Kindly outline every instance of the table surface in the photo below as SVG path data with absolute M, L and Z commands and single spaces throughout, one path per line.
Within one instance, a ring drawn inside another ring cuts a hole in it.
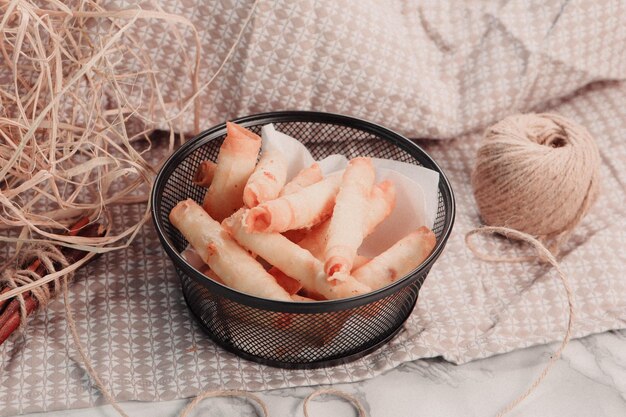
M 332 387 L 355 395 L 371 417 L 396 416 L 426 416 L 430 417 L 457 416 L 492 416 L 527 389 L 541 371 L 558 345 L 552 344 L 524 349 L 461 365 L 454 365 L 439 359 L 420 360 L 408 363 L 370 380 L 348 384 L 339 384 Z M 547 377 L 533 394 L 508 415 L 512 416 L 573 417 L 626 417 L 626 329 L 594 335 L 572 341 Z M 306 387 L 262 392 L 256 394 L 267 404 L 270 416 L 303 416 L 302 402 L 316 387 Z M 206 399 L 189 415 L 206 417 L 239 415 L 244 416 L 262 415 L 261 411 L 243 400 L 224 398 Z M 131 402 L 123 403 L 122 407 L 131 416 L 176 417 L 189 400 L 178 400 L 158 403 Z M 312 402 L 309 410 L 311 417 L 355 416 L 356 412 L 348 403 L 331 397 L 322 397 Z M 118 415 L 109 405 L 85 410 L 77 410 L 27 415 L 53 417 L 106 417 Z

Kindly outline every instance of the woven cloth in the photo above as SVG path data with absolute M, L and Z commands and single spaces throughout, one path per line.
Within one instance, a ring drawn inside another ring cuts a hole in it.
M 564 248 L 560 261 L 574 292 L 577 316 L 574 337 L 626 327 L 626 281 L 622 278 L 626 257 L 626 218 L 623 207 L 626 190 L 626 83 L 614 80 L 625 77 L 623 2 L 553 2 L 543 9 L 524 1 L 509 1 L 505 5 L 457 6 L 459 2 L 431 2 L 419 7 L 385 2 L 385 13 L 376 14 L 375 2 L 359 5 L 342 1 L 261 3 L 240 46 L 214 86 L 205 94 L 204 128 L 234 115 L 287 108 L 310 108 L 366 117 L 414 137 L 455 138 L 447 141 L 423 140 L 419 142 L 449 176 L 457 201 L 457 221 L 445 251 L 424 283 L 415 310 L 399 335 L 381 349 L 353 363 L 326 369 L 299 371 L 270 368 L 239 359 L 215 346 L 195 323 L 185 305 L 175 271 L 160 246 L 152 225 L 147 224 L 129 248 L 105 255 L 79 271 L 70 295 L 79 333 L 95 367 L 118 400 L 158 401 L 191 396 L 204 389 L 235 388 L 254 390 L 355 381 L 370 378 L 409 360 L 439 356 L 457 364 L 541 343 L 560 340 L 566 327 L 566 298 L 553 270 L 538 263 L 492 264 L 476 260 L 464 245 L 464 233 L 481 223 L 471 193 L 469 174 L 482 127 L 518 109 L 558 112 L 586 126 L 597 140 L 602 160 L 602 195 Z M 34 317 L 26 331 L 0 346 L 0 415 L 84 407 L 103 401 L 85 373 L 68 335 L 62 303 L 56 300 Z M 249 2 L 163 2 L 173 12 L 188 14 L 202 24 L 207 51 L 223 56 L 250 6 Z M 142 214 L 143 206 L 113 207 L 113 216 L 130 221 Z M 523 246 L 497 245 L 513 254 L 524 252 Z M 492 241 L 484 241 L 481 248 L 492 251 Z M 164 149 L 154 148 L 155 161 Z M 215 42 L 217 32 L 227 40 Z M 216 63 L 206 61 L 209 73 Z

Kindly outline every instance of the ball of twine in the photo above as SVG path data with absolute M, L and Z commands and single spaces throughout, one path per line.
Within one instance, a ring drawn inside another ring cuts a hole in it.
M 521 114 L 508 117 L 489 128 L 478 151 L 475 168 L 472 174 L 472 184 L 476 201 L 482 218 L 487 225 L 505 227 L 524 232 L 535 237 L 548 246 L 551 252 L 556 254 L 561 244 L 584 216 L 597 197 L 599 189 L 599 154 L 595 141 L 584 127 L 559 115 L 545 114 Z
M 536 259 L 550 263 L 555 269 L 566 294 L 568 319 L 563 340 L 542 371 L 526 391 L 512 401 L 498 413 L 498 417 L 504 416 L 532 394 L 546 377 L 551 369 L 560 358 L 573 333 L 575 310 L 573 292 L 567 278 L 556 259 L 560 246 L 587 212 L 599 194 L 599 152 L 593 139 L 585 128 L 559 115 L 545 114 L 513 115 L 488 128 L 477 155 L 475 168 L 472 173 L 472 184 L 476 201 L 482 218 L 487 225 L 470 231 L 464 236 L 468 248 L 480 259 L 497 262 L 518 262 Z M 537 257 L 511 257 L 493 256 L 481 252 L 472 242 L 471 237 L 478 234 L 499 234 L 518 241 L 524 242 L 535 250 Z

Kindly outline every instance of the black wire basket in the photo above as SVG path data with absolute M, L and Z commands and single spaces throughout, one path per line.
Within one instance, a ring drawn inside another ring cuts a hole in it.
M 273 123 L 275 128 L 303 142 L 317 161 L 337 152 L 348 158 L 366 156 L 390 159 L 423 166 L 439 173 L 438 208 L 433 230 L 438 240 L 433 252 L 420 266 L 401 279 L 377 291 L 347 299 L 300 303 L 263 299 L 234 290 L 211 280 L 188 264 L 179 254 L 189 244 L 181 233 L 171 225 L 167 215 L 179 201 L 190 198 L 201 204 L 206 190 L 192 183 L 192 179 L 199 162 L 209 159 L 215 161 L 226 132 L 225 123 L 207 130 L 185 144 L 166 161 L 156 178 L 151 197 L 153 220 L 162 245 L 174 264 L 181 281 L 185 299 L 193 314 L 212 340 L 224 348 L 246 359 L 273 366 L 288 368 L 312 368 L 335 365 L 358 359 L 389 341 L 400 329 L 414 308 L 420 288 L 433 264 L 442 252 L 452 228 L 455 212 L 454 196 L 446 176 L 426 152 L 406 138 L 378 125 L 354 118 L 320 112 L 286 111 L 254 115 L 234 120 L 239 124 L 259 134 L 263 125 Z

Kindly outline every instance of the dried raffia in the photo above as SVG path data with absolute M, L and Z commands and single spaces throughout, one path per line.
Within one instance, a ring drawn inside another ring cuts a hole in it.
M 154 166 L 144 159 L 144 154 L 151 146 L 150 132 L 157 126 L 166 126 L 170 132 L 169 149 L 173 149 L 179 117 L 194 105 L 195 127 L 199 131 L 198 80 L 201 47 L 197 31 L 188 19 L 165 12 L 156 5 L 152 10 L 141 9 L 105 10 L 95 1 L 53 1 L 0 0 L 0 183 L 0 242 L 12 245 L 9 259 L 0 259 L 2 269 L 19 270 L 18 259 L 43 247 L 69 247 L 94 253 L 101 253 L 127 247 L 149 217 L 148 192 L 155 173 Z M 171 35 L 171 42 L 180 42 L 181 58 L 192 89 L 186 96 L 165 98 L 160 94 L 159 68 L 142 49 L 134 29 L 145 20 L 158 20 Z M 0 294 L 1 301 L 41 287 L 74 271 L 85 262 L 76 262 L 43 277 L 22 273 L 19 282 L 4 280 L 12 289 Z M 106 223 L 111 233 L 103 237 L 83 237 L 66 235 L 67 228 L 85 214 L 92 222 Z M 112 205 L 145 203 L 144 214 L 139 221 L 128 226 L 108 214 Z M 181 29 L 191 31 L 195 38 L 195 57 L 188 56 L 190 45 L 182 44 Z M 142 127 L 133 131 L 127 129 L 128 124 Z

